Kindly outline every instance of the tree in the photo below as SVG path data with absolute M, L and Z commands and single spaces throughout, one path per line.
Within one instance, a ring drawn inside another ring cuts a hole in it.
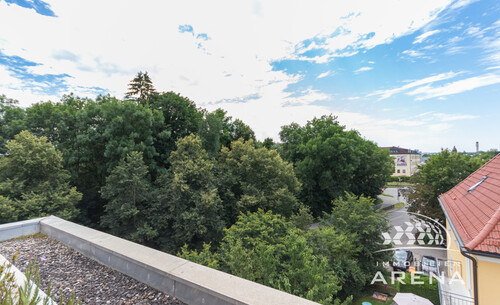
M 22 108 L 18 107 L 18 102 L 19 101 L 7 98 L 5 95 L 0 95 L 0 154 L 4 154 L 6 150 L 5 144 L 21 131 L 26 129 L 26 116 L 25 112 Z
M 148 72 L 144 72 L 140 71 L 137 75 L 129 84 L 128 92 L 126 94 L 126 98 L 131 99 L 138 100 L 142 105 L 147 104 L 150 97 L 156 93 L 152 81 L 149 76 Z
M 438 201 L 438 197 L 452 188 L 466 178 L 488 160 L 478 157 L 472 157 L 464 153 L 457 153 L 444 150 L 438 154 L 432 155 L 424 165 L 420 166 L 418 171 L 412 177 L 410 181 L 414 183 L 414 187 L 408 194 L 409 211 L 419 213 L 438 220 L 444 223 L 444 215 Z
M 44 137 L 37 137 L 27 131 L 23 131 L 6 144 L 8 155 L 0 158 L 0 194 L 14 205 L 19 220 L 44 216 L 52 214 L 67 219 L 72 219 L 77 213 L 75 205 L 81 198 L 81 194 L 77 192 L 75 187 L 70 187 L 69 182 L 70 175 L 62 168 L 62 154 Z
M 101 218 L 101 224 L 105 227 L 109 229 L 112 234 L 128 239 L 139 242 L 144 242 L 156 237 L 157 233 L 152 228 L 146 221 L 151 204 L 154 199 L 154 191 L 148 178 L 148 169 L 143 160 L 141 152 L 132 152 L 117 165 L 106 179 L 106 183 L 101 192 L 104 199 L 108 201 L 105 207 L 105 213 Z
M 222 146 L 223 147 L 230 147 L 232 142 L 241 138 L 245 141 L 254 140 L 255 142 L 255 135 L 252 129 L 247 125 L 238 119 L 233 121 L 231 116 L 227 116 L 226 110 L 218 109 L 213 112 L 205 114 L 205 118 L 202 122 L 198 133 L 202 139 L 204 148 L 208 151 L 210 156 L 217 157 Z
M 225 220 L 229 224 L 234 223 L 241 212 L 256 212 L 258 208 L 288 217 L 298 211 L 301 205 L 296 196 L 300 190 L 300 184 L 294 173 L 292 165 L 282 160 L 277 150 L 269 150 L 265 148 L 255 148 L 254 140 L 246 141 L 240 139 L 231 143 L 231 148 L 224 147 L 221 151 L 218 162 L 220 181 L 220 192 L 224 205 Z
M 337 239 L 330 237 L 334 233 L 326 231 L 317 233 L 312 231 L 314 249 L 329 258 L 331 264 L 341 280 L 343 287 L 343 296 L 358 295 L 370 282 L 376 272 L 383 270 L 382 263 L 391 260 L 390 251 L 381 251 L 390 248 L 385 244 L 381 233 L 389 231 L 388 222 L 384 215 L 373 209 L 373 199 L 361 196 L 345 193 L 343 197 L 333 201 L 333 207 L 330 213 L 324 213 L 321 219 L 321 225 L 333 228 L 339 234 Z
M 313 254 L 314 250 L 309 245 L 302 231 L 296 228 L 282 216 L 273 214 L 271 211 L 265 212 L 259 208 L 258 212 L 242 214 L 233 226 L 227 230 L 220 249 L 221 264 L 226 271 L 235 275 L 303 297 L 325 304 L 331 304 L 335 301 L 335 297 L 340 288 L 335 273 L 329 269 L 328 260 L 322 256 Z
M 262 146 L 267 148 L 268 149 L 274 149 L 276 148 L 276 144 L 272 138 L 269 137 L 263 140 L 265 141 L 262 142 Z
M 281 153 L 285 160 L 292 162 L 295 166 L 295 173 L 303 185 L 299 199 L 311 208 L 313 215 L 320 216 L 321 212 L 330 210 L 332 200 L 343 196 L 344 192 L 351 192 L 357 195 L 366 195 L 372 197 L 378 195 L 393 171 L 392 169 L 393 163 L 388 151 L 383 151 L 372 142 L 364 139 L 354 130 L 346 131 L 344 126 L 341 126 L 335 116 L 323 116 L 308 122 L 303 128 L 295 123 L 282 127 L 280 134 L 282 142 Z
M 206 113 L 204 119 L 201 123 L 198 133 L 201 139 L 203 144 L 203 148 L 207 151 L 210 157 L 216 158 L 220 151 L 222 143 L 227 135 L 224 134 L 224 127 L 227 123 L 228 118 L 224 117 L 224 111 L 221 117 L 219 110 L 210 113 Z
M 154 147 L 159 154 L 157 158 L 159 166 L 170 167 L 170 153 L 176 149 L 176 141 L 191 134 L 197 134 L 201 123 L 203 119 L 203 113 L 197 109 L 194 102 L 173 92 L 165 92 L 167 93 L 157 94 L 151 97 L 149 102 L 149 106 L 152 110 L 160 112 L 163 118 L 162 125 L 157 128 L 155 134 L 157 135 L 154 142 Z
M 185 244 L 197 249 L 201 248 L 203 243 L 218 242 L 222 237 L 222 232 L 225 226 L 222 216 L 222 203 L 217 191 L 217 180 L 215 174 L 215 162 L 209 158 L 207 153 L 202 147 L 201 139 L 197 136 L 191 135 L 176 141 L 177 150 L 173 151 L 171 155 L 172 164 L 169 173 L 160 177 L 158 182 L 159 192 L 158 199 L 151 213 L 151 223 L 160 235 L 157 239 L 159 248 L 175 253 Z

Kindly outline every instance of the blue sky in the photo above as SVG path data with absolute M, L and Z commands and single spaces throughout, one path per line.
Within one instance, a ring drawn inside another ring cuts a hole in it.
M 458 150 L 473 151 L 478 140 L 481 149 L 500 148 L 500 102 L 500 2 L 492 0 L 372 1 L 307 1 L 260 1 L 256 0 L 173 3 L 121 1 L 95 1 L 77 2 L 64 0 L 38 1 L 0 0 L 0 80 L 0 93 L 19 100 L 23 106 L 40 101 L 58 101 L 62 95 L 72 92 L 78 95 L 91 97 L 108 93 L 122 98 L 128 82 L 140 70 L 149 72 L 158 90 L 179 92 L 193 100 L 200 106 L 212 110 L 220 107 L 249 124 L 261 139 L 268 136 L 278 139 L 280 126 L 294 122 L 302 124 L 316 116 L 333 113 L 341 123 L 382 146 L 398 146 L 429 151 L 456 146 Z

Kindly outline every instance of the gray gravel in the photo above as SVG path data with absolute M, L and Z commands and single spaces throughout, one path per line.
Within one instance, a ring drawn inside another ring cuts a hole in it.
M 19 256 L 15 264 L 24 273 L 28 260 L 36 258 L 42 282 L 40 287 L 45 291 L 50 280 L 53 295 L 57 301 L 62 292 L 65 299 L 71 295 L 73 291 L 82 304 L 161 304 L 184 305 L 181 301 L 156 290 L 130 277 L 102 265 L 82 255 L 76 251 L 57 241 L 42 235 L 22 239 L 0 242 L 0 253 L 9 259 L 19 250 Z

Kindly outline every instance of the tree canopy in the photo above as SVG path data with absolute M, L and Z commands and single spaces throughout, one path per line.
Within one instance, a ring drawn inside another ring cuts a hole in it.
M 148 72 L 144 72 L 140 71 L 136 76 L 129 84 L 128 92 L 126 94 L 126 98 L 130 99 L 134 99 L 138 101 L 143 104 L 147 103 L 147 102 L 152 95 L 156 93 L 151 79 L 149 76 Z
M 310 206 L 314 215 L 319 216 L 322 212 L 330 210 L 332 200 L 343 196 L 344 192 L 351 192 L 357 195 L 363 195 L 374 197 L 379 194 L 393 171 L 393 162 L 388 152 L 379 148 L 373 142 L 363 139 L 356 130 L 346 131 L 344 126 L 340 125 L 335 116 L 323 116 L 314 119 L 302 127 L 295 123 L 281 128 L 280 136 L 283 143 L 281 149 L 283 157 L 294 164 L 296 174 L 303 185 L 300 198 L 306 205 Z
M 73 219 L 78 212 L 74 205 L 81 199 L 81 194 L 77 192 L 75 187 L 69 187 L 69 175 L 62 165 L 62 154 L 44 137 L 37 137 L 27 131 L 23 131 L 6 144 L 7 155 L 0 157 L 0 203 L 5 209 L 6 214 L 11 215 L 7 218 L 21 220 L 50 215 L 52 214 L 67 219 Z
M 219 156 L 220 186 L 220 193 L 224 203 L 225 219 L 230 224 L 234 223 L 239 213 L 255 212 L 259 209 L 276 213 L 288 217 L 297 212 L 301 206 L 296 196 L 300 190 L 300 183 L 294 173 L 292 165 L 284 161 L 276 150 L 269 150 L 264 147 L 256 149 L 253 140 L 245 141 L 241 138 L 232 143 L 230 148 L 224 147 Z
M 407 194 L 409 206 L 408 211 L 422 214 L 432 218 L 437 219 L 444 223 L 445 219 L 444 214 L 438 202 L 438 197 L 452 188 L 466 178 L 473 172 L 483 165 L 486 161 L 481 155 L 473 156 L 463 153 L 451 152 L 448 150 L 443 150 L 438 154 L 432 155 L 424 165 L 420 166 L 418 171 L 412 176 L 411 180 L 414 184 L 413 189 Z
M 93 99 L 67 94 L 58 102 L 40 102 L 23 109 L 13 100 L 0 95 L 0 223 L 54 214 L 170 253 L 177 253 L 191 260 L 325 304 L 349 303 L 367 284 L 377 260 L 384 257 L 376 251 L 383 249 L 378 234 L 384 230 L 385 220 L 373 212 L 371 199 L 377 195 L 392 171 L 392 161 L 387 151 L 380 150 L 373 142 L 363 139 L 357 131 L 344 129 L 333 115 L 316 118 L 302 126 L 294 123 L 283 127 L 280 134 L 282 143 L 275 143 L 270 137 L 259 143 L 251 127 L 220 109 L 210 112 L 197 106 L 193 101 L 174 92 L 156 92 L 147 72 L 140 72 L 130 83 L 127 97 L 122 100 L 105 94 Z M 311 224 L 322 219 L 320 229 L 308 230 Z
M 168 251 L 176 251 L 185 244 L 199 249 L 203 243 L 220 241 L 225 226 L 222 217 L 222 202 L 217 191 L 217 180 L 215 174 L 215 162 L 209 158 L 207 152 L 203 149 L 201 139 L 197 136 L 191 135 L 176 141 L 177 148 L 171 155 L 172 162 L 170 172 L 161 177 L 158 182 L 159 187 L 157 201 L 150 215 L 152 219 L 151 223 L 159 235 L 158 242 L 160 247 Z

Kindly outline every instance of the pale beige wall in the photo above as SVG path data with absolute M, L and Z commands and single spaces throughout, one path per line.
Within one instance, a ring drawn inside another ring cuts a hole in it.
M 493 262 L 483 261 L 477 258 L 478 268 L 478 286 L 479 304 L 484 305 L 496 305 L 500 304 L 500 262 Z
M 391 154 L 392 159 L 393 157 L 395 169 L 393 176 L 410 176 L 414 174 L 417 169 L 418 166 L 421 162 L 421 155 L 417 154 Z M 404 157 L 406 161 L 407 166 L 398 166 L 397 163 L 398 157 Z M 398 172 L 399 169 L 399 174 Z
M 455 272 L 458 272 L 465 283 L 465 287 L 469 287 L 468 282 L 473 280 L 467 277 L 466 259 L 460 252 L 459 244 L 454 234 L 449 225 L 448 220 L 446 226 L 448 234 L 447 247 L 447 255 L 448 263 L 451 263 L 451 268 L 450 268 L 448 276 L 452 277 Z M 471 287 L 473 286 L 471 282 Z M 473 293 L 471 290 L 471 294 Z

